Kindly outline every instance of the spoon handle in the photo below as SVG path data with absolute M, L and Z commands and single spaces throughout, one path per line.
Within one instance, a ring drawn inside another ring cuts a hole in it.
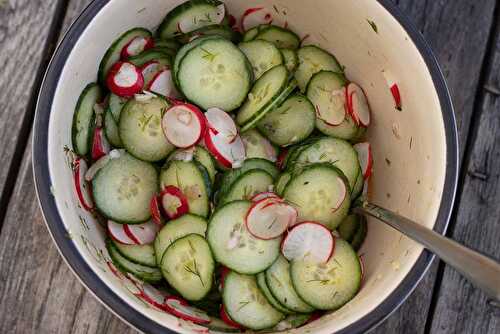
M 415 241 L 419 243 L 439 257 L 445 262 L 453 267 L 471 282 L 475 285 L 483 290 L 492 300 L 493 304 L 499 305 L 500 301 L 500 263 L 488 257 L 470 249 L 419 224 L 388 210 L 367 202 L 365 202 L 354 208 L 354 212 L 374 217 L 384 222 Z

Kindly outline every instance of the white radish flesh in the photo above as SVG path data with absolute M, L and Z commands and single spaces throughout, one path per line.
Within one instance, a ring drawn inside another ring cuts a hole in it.
M 283 241 L 282 246 L 282 254 L 289 260 L 305 260 L 317 263 L 324 263 L 328 261 L 332 255 L 335 243 L 334 238 L 330 231 L 324 226 L 315 222 L 302 222 L 291 229 Z
M 226 112 L 221 109 L 217 108 L 209 108 L 205 113 L 206 118 L 208 127 L 213 130 L 215 134 L 220 135 L 226 138 L 228 142 L 232 142 L 238 134 L 238 131 L 235 123 L 232 117 Z
M 225 137 L 218 135 L 214 134 L 210 129 L 207 133 L 208 140 L 205 141 L 209 150 L 217 159 L 220 162 L 225 166 L 229 168 L 238 168 L 245 159 L 246 155 L 244 143 L 239 135 L 230 143 L 226 141 Z
M 154 241 L 159 229 L 158 225 L 151 221 L 141 224 L 124 224 L 124 230 L 127 235 L 138 244 L 141 245 L 148 244 Z
M 137 244 L 133 239 L 128 236 L 124 229 L 124 224 L 119 224 L 111 220 L 107 220 L 107 228 L 110 235 L 114 240 L 122 244 L 133 245 Z
M 370 143 L 366 142 L 362 142 L 364 143 L 360 143 L 353 145 L 353 147 L 356 151 L 358 155 L 358 157 L 363 174 L 363 176 L 365 180 L 369 178 L 372 172 L 373 160 Z
M 166 97 L 175 98 L 179 98 L 180 95 L 176 88 L 172 77 L 172 73 L 170 69 L 165 69 L 155 74 L 147 87 L 149 91 L 162 95 Z
M 186 148 L 195 145 L 201 138 L 205 131 L 205 121 L 203 115 L 196 106 L 185 104 L 179 104 L 172 107 L 166 111 L 162 119 L 162 125 L 163 131 L 168 141 L 177 147 Z
M 257 238 L 267 240 L 277 238 L 287 230 L 289 226 L 293 225 L 296 221 L 297 217 L 297 210 L 280 199 L 270 197 L 272 198 L 266 198 L 254 204 L 249 211 L 246 218 L 246 225 L 249 232 Z
M 364 127 L 368 127 L 370 123 L 371 119 L 370 113 L 370 109 L 366 95 L 361 87 L 354 83 L 350 83 L 347 87 L 347 93 L 349 101 L 349 107 L 352 113 L 353 118 L 361 125 Z
M 177 297 L 172 296 L 165 299 L 165 307 L 166 311 L 182 319 L 194 322 L 194 323 L 203 324 L 209 323 L 211 320 L 209 316 L 204 312 L 188 305 L 185 301 Z
M 88 211 L 92 211 L 94 206 L 91 193 L 90 185 L 85 177 L 88 171 L 88 166 L 85 160 L 81 158 L 77 158 L 74 162 L 74 184 L 76 193 L 80 203 L 83 208 Z

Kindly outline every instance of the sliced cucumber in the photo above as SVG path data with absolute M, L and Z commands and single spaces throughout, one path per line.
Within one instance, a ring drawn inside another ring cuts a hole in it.
M 181 35 L 177 37 L 180 42 L 184 44 L 188 43 L 195 38 L 202 36 L 213 36 L 213 35 L 222 37 L 228 39 L 234 43 L 238 43 L 241 39 L 241 34 L 235 31 L 226 25 L 221 25 L 217 24 L 203 27 L 186 34 Z
M 312 316 L 311 314 L 292 314 L 288 316 L 274 327 L 272 331 L 276 331 L 280 332 L 300 327 L 306 324 Z
M 247 99 L 237 114 L 236 122 L 240 125 L 245 125 L 254 118 L 258 117 L 261 113 L 269 111 L 266 107 L 270 105 L 283 91 L 287 87 L 289 76 L 285 66 L 281 65 L 272 68 L 265 73 L 256 81 L 249 94 Z
M 203 217 L 207 217 L 209 213 L 209 191 L 204 176 L 194 161 L 187 162 L 185 161 L 170 161 L 162 170 L 160 176 L 160 182 L 161 188 L 170 185 L 178 187 L 184 194 L 187 198 L 189 207 L 189 212 Z
M 273 43 L 279 48 L 284 48 L 295 49 L 299 48 L 300 44 L 300 38 L 293 32 L 287 29 L 277 26 L 270 26 L 260 30 L 255 39 L 265 40 Z
M 253 237 L 248 231 L 245 224 L 245 217 L 252 203 L 248 201 L 234 201 L 223 206 L 214 213 L 209 223 L 207 233 L 207 238 L 215 258 L 219 262 L 229 268 L 237 272 L 247 274 L 255 274 L 263 271 L 269 267 L 279 255 L 281 238 L 269 240 L 263 240 Z
M 268 301 L 273 307 L 279 311 L 284 314 L 291 314 L 295 312 L 293 311 L 292 311 L 280 304 L 272 294 L 267 285 L 266 279 L 266 275 L 264 272 L 257 274 L 256 278 L 257 280 L 257 285 Z
M 285 66 L 290 73 L 294 72 L 297 67 L 299 62 L 298 57 L 296 51 L 292 49 L 282 48 L 280 50 L 283 56 Z
M 366 219 L 364 216 L 360 216 L 359 219 L 359 226 L 350 243 L 355 251 L 358 251 L 361 247 L 366 237 L 367 233 L 367 224 Z
M 118 124 L 120 118 L 121 110 L 128 100 L 129 99 L 125 98 L 119 96 L 112 93 L 110 95 L 109 93 L 108 105 L 108 109 L 112 114 L 115 119 L 116 123 Z
M 258 34 L 259 30 L 259 26 L 256 26 L 246 31 L 243 36 L 243 42 L 247 42 L 255 39 L 255 38 Z
M 291 263 L 290 272 L 295 289 L 300 296 L 309 304 L 321 310 L 335 310 L 341 307 L 355 296 L 359 289 L 361 282 L 361 268 L 358 256 L 349 244 L 340 238 L 336 238 L 333 255 L 327 263 L 314 263 L 303 260 L 296 260 Z
M 314 164 L 304 168 L 301 172 L 293 175 L 283 191 L 282 195 L 287 200 L 294 205 L 298 212 L 298 221 L 315 221 L 320 223 L 332 230 L 336 228 L 348 214 L 350 203 L 350 195 L 346 184 L 347 189 L 339 187 L 339 178 L 343 180 L 343 175 L 338 169 L 328 164 Z
M 277 145 L 286 146 L 299 142 L 310 136 L 314 129 L 316 117 L 314 107 L 311 103 L 308 98 L 300 94 L 296 94 L 289 97 L 277 108 L 270 112 L 262 119 L 258 123 L 258 129 L 272 142 Z
M 266 159 L 275 162 L 277 158 L 278 153 L 276 148 L 270 143 L 268 139 L 261 134 L 255 129 L 252 129 L 245 132 L 240 135 L 244 143 L 245 147 L 246 155 L 247 159 L 253 158 L 257 158 Z
M 171 66 L 171 56 L 163 50 L 155 49 L 151 49 L 145 51 L 138 55 L 129 58 L 128 61 L 139 67 L 141 67 L 145 64 L 151 61 L 157 61 L 160 65 L 165 66 Z
M 117 251 L 124 257 L 128 260 L 134 263 L 150 267 L 155 268 L 157 267 L 156 263 L 155 254 L 153 246 L 149 244 L 141 245 L 128 245 L 119 243 L 111 240 Z
M 177 50 L 169 48 L 170 47 L 160 46 L 156 46 L 153 48 L 146 51 L 150 53 L 157 52 L 162 53 L 166 55 L 170 58 L 172 58 L 176 56 Z
M 275 325 L 284 318 L 284 315 L 273 307 L 259 289 L 257 285 L 256 278 L 253 276 L 239 274 L 231 271 L 225 278 L 223 293 L 223 301 L 225 309 L 231 319 L 244 326 L 251 329 L 256 330 L 266 329 Z
M 212 157 L 208 152 L 207 150 L 200 146 L 196 146 L 194 154 L 194 158 L 201 164 L 204 166 L 208 173 L 212 184 L 213 184 L 215 180 L 215 176 L 217 172 L 214 161 Z
M 360 226 L 360 222 L 361 216 L 357 214 L 350 214 L 344 219 L 338 227 L 337 230 L 341 238 L 345 240 L 350 243 L 358 230 Z
M 186 214 L 176 219 L 169 221 L 159 232 L 154 241 L 154 246 L 156 258 L 156 262 L 159 266 L 161 263 L 162 257 L 167 248 L 176 240 L 190 234 L 198 234 L 204 237 L 207 227 L 207 223 L 204 218 L 190 214 Z
M 73 117 L 72 134 L 72 143 L 75 153 L 81 156 L 86 156 L 90 151 L 92 143 L 93 131 L 95 124 L 95 118 L 94 105 L 102 99 L 102 92 L 100 87 L 95 83 L 91 83 L 86 86 L 80 95 L 75 110 Z
M 339 125 L 333 126 L 328 124 L 322 120 L 316 117 L 316 128 L 324 134 L 329 136 L 346 140 L 356 140 L 358 132 L 360 128 L 355 123 L 350 116 L 347 116 L 345 120 Z
M 239 44 L 238 46 L 243 52 L 246 55 L 252 66 L 255 79 L 260 78 L 265 72 L 274 67 L 283 63 L 283 57 L 281 53 L 277 47 L 273 43 L 263 40 L 252 40 L 254 41 L 244 42 Z
M 139 101 L 135 99 L 131 99 L 123 108 L 120 118 L 119 127 L 119 134 L 124 146 L 129 153 L 142 160 L 154 162 L 167 158 L 165 157 L 176 148 L 165 139 L 161 125 L 161 121 L 164 110 L 168 108 L 170 104 L 164 99 L 157 96 L 146 101 Z
M 188 33 L 202 27 L 220 23 L 223 18 L 218 16 L 223 15 L 217 7 L 223 3 L 216 0 L 189 0 L 179 5 L 168 13 L 160 25 L 157 31 L 158 36 L 162 39 L 166 39 L 175 37 L 183 33 Z M 180 31 L 180 27 L 183 27 L 182 31 Z
M 98 75 L 99 82 L 105 83 L 107 75 L 110 69 L 116 62 L 120 60 L 121 51 L 129 42 L 138 37 L 151 38 L 152 36 L 151 32 L 144 28 L 134 28 L 129 30 L 124 33 L 113 42 L 106 52 L 101 61 L 99 66 Z
M 263 170 L 259 169 L 252 169 L 239 176 L 232 184 L 230 188 L 226 194 L 220 199 L 219 206 L 236 200 L 250 200 L 253 196 L 257 194 L 268 190 L 269 186 L 273 184 L 273 178 L 270 174 Z
M 296 312 L 303 313 L 308 313 L 314 311 L 313 307 L 309 305 L 301 299 L 293 287 L 290 275 L 290 265 L 284 256 L 280 255 L 270 268 L 267 269 L 265 273 L 266 277 L 266 283 L 274 297 L 283 305 L 287 308 Z
M 109 109 L 105 112 L 104 119 L 104 123 L 105 133 L 106 137 L 111 145 L 114 147 L 119 148 L 123 147 L 123 144 L 120 137 L 119 132 L 118 125 L 110 110 Z
M 351 193 L 351 197 L 353 200 L 357 198 L 361 193 L 363 189 L 365 179 L 364 181 L 364 179 L 362 170 L 360 169 L 353 188 Z
M 166 250 L 162 258 L 161 267 L 161 271 L 168 283 L 182 295 L 185 299 L 193 301 L 198 301 L 204 298 L 212 288 L 213 276 L 215 265 L 208 243 L 203 237 L 197 234 L 190 234 L 173 242 Z
M 168 38 L 170 39 L 156 39 L 155 42 L 155 46 L 158 47 L 167 47 L 173 50 L 177 50 L 176 51 L 180 49 L 181 45 L 178 41 L 172 38 Z
M 275 188 L 278 195 L 282 195 L 283 191 L 290 180 L 292 175 L 291 174 L 290 172 L 286 172 L 282 174 L 281 174 L 279 178 L 277 179 Z
M 343 70 L 335 57 L 326 51 L 316 46 L 310 45 L 301 48 L 297 51 L 299 62 L 298 68 L 295 73 L 295 77 L 302 92 L 305 92 L 307 84 L 312 76 L 316 73 L 322 70 L 336 72 L 343 75 Z
M 187 52 L 180 62 L 176 76 L 179 84 L 179 88 L 189 100 L 205 109 L 216 107 L 228 112 L 238 108 L 244 101 L 250 89 L 253 75 L 249 62 L 243 53 L 233 44 L 229 41 L 223 38 L 214 38 L 205 40 Z
M 295 166 L 290 166 L 291 169 L 301 168 L 311 163 L 324 162 L 330 163 L 341 170 L 348 180 L 350 189 L 353 189 L 356 182 L 356 179 L 361 168 L 359 162 L 357 154 L 353 147 L 346 141 L 339 139 L 327 137 L 322 137 L 298 153 L 294 160 L 290 160 L 290 164 Z
M 137 159 L 124 152 L 117 158 L 113 158 L 97 172 L 92 181 L 92 188 L 94 201 L 101 214 L 108 218 L 117 222 L 126 223 L 138 223 L 143 222 L 150 218 L 150 203 L 151 199 L 157 191 L 158 187 L 158 175 L 156 170 L 151 164 Z
M 350 140 L 355 143 L 358 142 L 362 141 L 364 136 L 365 136 L 367 129 L 368 128 L 362 127 L 358 127 L 358 129 L 356 135 L 351 139 Z
M 121 255 L 113 243 L 109 238 L 106 242 L 106 246 L 109 254 L 113 262 L 117 268 L 121 271 L 135 275 L 138 278 L 147 282 L 154 283 L 158 282 L 162 280 L 162 275 L 159 269 L 146 266 L 134 263 L 130 261 Z

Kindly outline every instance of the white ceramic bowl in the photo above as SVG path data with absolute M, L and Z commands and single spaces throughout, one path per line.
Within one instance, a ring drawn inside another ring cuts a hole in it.
M 457 140 L 454 116 L 445 82 L 435 59 L 423 38 L 389 0 L 317 0 L 313 1 L 289 0 L 261 1 L 227 0 L 228 11 L 237 17 L 247 8 L 261 5 L 273 10 L 273 4 L 279 9 L 276 20 L 286 20 L 291 28 L 302 35 L 310 35 L 308 42 L 317 44 L 335 54 L 346 69 L 347 77 L 364 87 L 372 108 L 372 125 L 367 135 L 373 147 L 375 162 L 370 192 L 370 200 L 395 211 L 441 233 L 445 231 L 453 203 L 457 176 Z M 168 12 L 182 0 L 95 0 L 74 23 L 57 49 L 45 76 L 37 107 L 33 145 L 34 169 L 39 200 L 50 232 L 62 255 L 83 284 L 112 311 L 137 329 L 150 333 L 180 332 L 187 333 L 194 330 L 174 317 L 147 306 L 134 296 L 135 288 L 113 274 L 107 264 L 109 258 L 104 245 L 104 230 L 79 206 L 73 191 L 72 174 L 64 147 L 72 145 L 70 134 L 73 108 L 80 92 L 87 83 L 96 80 L 96 73 L 100 59 L 111 42 L 124 31 L 136 25 L 154 29 Z M 365 279 L 360 293 L 344 307 L 295 331 L 321 333 L 361 333 L 378 324 L 401 304 L 422 277 L 434 257 L 417 244 L 380 223 L 370 220 L 368 238 L 361 251 L 365 265 Z M 397 112 L 383 73 L 394 75 L 402 94 L 403 110 Z M 368 21 L 376 23 L 375 30 Z

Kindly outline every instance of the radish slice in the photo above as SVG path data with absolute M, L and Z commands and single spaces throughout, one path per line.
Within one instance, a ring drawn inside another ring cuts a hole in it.
M 246 153 L 244 144 L 240 136 L 236 136 L 233 142 L 227 142 L 225 137 L 216 134 L 210 129 L 206 132 L 205 139 L 205 144 L 207 148 L 215 157 L 218 162 L 227 168 L 238 168 L 245 159 Z
M 86 161 L 82 158 L 78 158 L 73 163 L 74 167 L 73 174 L 75 190 L 80 203 L 83 208 L 88 211 L 92 211 L 94 207 L 91 191 L 91 186 L 85 178 L 88 168 Z
M 188 33 L 193 31 L 199 28 L 201 28 L 200 23 L 204 21 L 208 23 L 204 24 L 206 25 L 220 24 L 223 20 L 225 16 L 226 9 L 224 3 L 217 6 L 215 11 L 210 11 L 204 12 L 202 16 L 194 17 L 190 15 L 186 15 L 183 20 L 179 21 L 177 25 L 177 30 L 182 33 Z
M 126 235 L 137 244 L 140 245 L 148 244 L 154 241 L 159 229 L 158 225 L 152 221 L 148 221 L 148 222 L 140 224 L 124 224 L 123 228 Z
M 169 295 L 155 288 L 151 285 L 147 283 L 143 283 L 140 289 L 140 293 L 136 294 L 139 297 L 149 304 L 159 309 L 164 310 L 165 306 L 164 304 L 165 300 Z
M 276 194 L 273 192 L 268 191 L 266 192 L 262 192 L 255 195 L 251 198 L 252 203 L 253 202 L 257 202 L 260 201 L 264 199 L 271 198 L 280 199 L 280 197 Z
M 224 287 L 224 283 L 225 279 L 227 276 L 231 271 L 230 269 L 224 266 L 223 265 L 221 269 L 220 280 L 220 284 L 222 288 Z
M 236 137 L 238 135 L 238 131 L 235 123 L 232 117 L 227 113 L 221 109 L 217 108 L 209 108 L 205 113 L 205 118 L 206 116 L 208 126 L 216 135 L 220 135 L 225 138 L 228 142 L 232 142 Z
M 395 107 L 396 109 L 401 111 L 402 109 L 402 105 L 401 94 L 399 88 L 399 86 L 395 78 L 390 71 L 384 70 L 382 73 L 390 90 L 391 94 L 393 97 L 395 103 Z
M 370 114 L 370 109 L 366 95 L 361 87 L 354 83 L 350 83 L 347 87 L 348 105 L 350 109 L 351 113 L 353 117 L 358 123 L 364 127 L 368 127 L 371 119 Z
M 220 317 L 223 322 L 229 326 L 239 329 L 243 329 L 246 327 L 244 327 L 238 323 L 232 320 L 225 310 L 225 309 L 224 305 L 221 305 L 220 312 Z
M 371 176 L 373 163 L 373 158 L 370 143 L 366 142 L 362 142 L 364 143 L 360 143 L 353 145 L 353 147 L 356 151 L 358 155 L 359 160 L 362 170 L 365 181 L 367 179 Z
M 281 249 L 283 254 L 288 260 L 303 259 L 319 263 L 323 263 L 329 260 L 333 253 L 335 242 L 334 238 L 330 231 L 324 226 L 315 222 L 304 222 L 298 224 L 289 231 L 282 243 Z
M 164 188 L 160 195 L 162 207 L 167 216 L 171 219 L 175 219 L 189 212 L 189 207 L 188 203 L 187 198 L 180 189 L 171 185 Z
M 281 170 L 283 170 L 285 166 L 284 165 L 288 153 L 288 149 L 283 149 L 278 156 L 276 162 L 276 166 Z
M 322 120 L 327 124 L 332 126 L 336 126 L 341 124 L 345 120 L 346 114 L 346 91 L 344 87 L 338 90 L 334 90 L 330 93 L 328 106 L 320 108 L 319 104 L 315 106 L 316 112 L 317 117 Z
M 124 274 L 116 268 L 116 266 L 110 261 L 106 261 L 108 267 L 115 277 L 119 279 L 120 280 L 122 280 L 126 278 Z
M 172 73 L 170 69 L 165 69 L 156 73 L 152 79 L 147 87 L 148 90 L 166 97 L 176 98 L 180 97 L 180 95 L 176 88 L 172 78 Z
M 124 224 L 119 224 L 111 220 L 107 220 L 107 226 L 108 232 L 113 239 L 118 242 L 122 244 L 133 245 L 138 243 L 133 239 L 126 233 L 124 228 Z
M 273 18 L 271 12 L 267 9 L 263 7 L 257 7 L 253 8 L 250 8 L 245 11 L 242 16 L 241 21 L 241 28 L 243 32 L 244 32 L 252 28 L 262 24 L 270 24 L 273 22 Z
M 338 186 L 337 192 L 339 196 L 336 202 L 332 203 L 333 204 L 331 209 L 333 213 L 334 212 L 340 208 L 344 202 L 348 191 L 347 186 L 343 179 L 342 180 L 339 176 L 337 179 L 337 188 Z
M 163 116 L 162 121 L 162 125 L 163 131 L 168 141 L 177 147 L 186 148 L 195 145 L 204 135 L 206 127 L 206 123 L 204 115 L 196 106 L 189 104 L 178 104 L 167 110 Z
M 297 210 L 290 205 L 286 203 L 279 198 L 272 197 L 270 198 L 265 198 L 253 204 L 249 210 L 246 217 L 246 225 L 249 232 L 255 237 L 263 240 L 267 240 L 276 238 L 283 234 L 291 225 L 295 224 L 298 215 Z
M 119 96 L 124 97 L 131 97 L 142 90 L 144 83 L 144 79 L 141 71 L 134 64 L 127 62 L 116 62 L 110 70 L 106 79 L 107 85 L 111 92 Z
M 145 63 L 141 68 L 141 72 L 143 76 L 144 80 L 144 86 L 147 87 L 151 81 L 155 76 L 162 68 L 162 65 L 157 61 L 152 61 Z
M 150 209 L 151 213 L 152 221 L 156 224 L 161 228 L 164 224 L 164 220 L 162 215 L 161 213 L 158 196 L 155 194 L 152 198 L 150 204 Z
M 178 297 L 174 296 L 170 296 L 165 299 L 164 306 L 166 311 L 182 319 L 186 320 L 191 321 L 198 324 L 206 324 L 211 321 L 209 316 L 204 312 L 198 309 L 192 307 L 188 305 L 186 301 Z
M 137 36 L 125 45 L 121 51 L 121 59 L 124 60 L 128 59 L 130 57 L 138 55 L 142 52 L 153 47 L 154 47 L 154 42 L 152 38 L 148 38 L 140 36 Z
M 94 130 L 93 143 L 92 142 L 91 156 L 93 161 L 94 161 L 98 160 L 109 153 L 111 149 L 111 147 L 105 135 L 104 130 L 103 128 L 99 127 Z

